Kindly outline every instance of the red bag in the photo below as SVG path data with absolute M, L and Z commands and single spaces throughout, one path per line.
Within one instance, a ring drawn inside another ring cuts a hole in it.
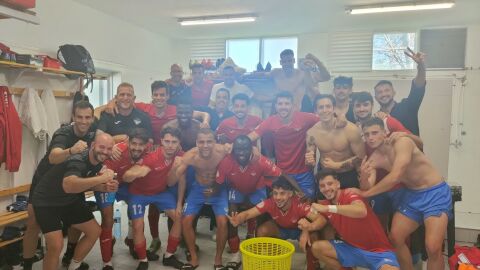
M 60 61 L 51 57 L 47 56 L 42 56 L 43 58 L 43 67 L 58 69 L 60 69 L 62 65 Z
M 36 0 L 0 0 L 14 7 L 22 9 L 30 9 L 35 8 Z
M 450 270 L 457 270 L 458 265 L 461 263 L 467 263 L 464 259 L 468 260 L 469 264 L 474 265 L 472 266 L 480 267 L 480 249 L 479 249 L 475 247 L 468 247 L 455 245 L 455 254 L 450 257 L 448 261 L 449 262 Z

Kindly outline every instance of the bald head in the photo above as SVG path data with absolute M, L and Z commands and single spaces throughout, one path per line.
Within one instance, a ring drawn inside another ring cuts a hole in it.
M 183 77 L 183 70 L 181 66 L 177 64 L 173 64 L 170 69 L 171 69 L 170 73 L 172 81 L 176 82 L 174 83 L 179 83 L 182 81 Z
M 253 147 L 252 142 L 248 136 L 244 135 L 240 135 L 234 140 L 232 148 L 232 152 L 234 157 L 239 164 L 243 166 L 246 166 L 249 162 L 251 158 L 252 152 Z
M 97 133 L 95 139 L 92 143 L 89 154 L 91 164 L 96 164 L 104 162 L 105 160 L 110 158 L 114 144 L 114 140 L 112 136 L 107 133 Z

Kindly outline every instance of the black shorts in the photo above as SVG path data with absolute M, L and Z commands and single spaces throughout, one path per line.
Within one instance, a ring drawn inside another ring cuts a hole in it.
M 36 219 L 40 227 L 43 234 L 49 233 L 50 232 L 62 230 L 63 225 L 68 226 L 76 224 L 80 224 L 88 221 L 95 218 L 94 217 L 90 209 L 86 206 L 84 201 L 80 200 L 76 200 L 75 202 L 68 205 L 62 206 L 34 206 L 34 210 Z
M 337 174 L 337 175 L 341 184 L 341 189 L 352 188 L 359 188 L 359 183 L 358 174 L 355 168 L 352 170 L 346 172 L 338 173 Z

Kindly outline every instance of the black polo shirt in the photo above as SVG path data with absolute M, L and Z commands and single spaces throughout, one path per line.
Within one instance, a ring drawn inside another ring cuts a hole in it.
M 415 135 L 420 136 L 418 116 L 419 109 L 424 97 L 425 93 L 425 85 L 418 87 L 412 82 L 410 92 L 407 98 L 402 99 L 399 103 L 395 102 L 394 106 L 389 114 L 398 120 L 410 131 Z
M 75 133 L 73 124 L 63 126 L 56 130 L 52 137 L 52 139 L 48 148 L 47 152 L 38 165 L 36 170 L 32 179 L 32 183 L 31 188 L 33 190 L 41 177 L 54 165 L 49 162 L 49 155 L 52 149 L 56 148 L 67 149 L 72 147 L 76 143 L 80 140 L 84 141 L 89 145 L 94 140 L 95 136 L 95 130 L 90 130 L 86 135 L 82 137 L 78 137 Z
M 66 193 L 63 188 L 63 178 L 74 175 L 82 178 L 93 177 L 100 171 L 103 165 L 100 163 L 96 165 L 91 164 L 88 157 L 89 150 L 87 149 L 81 153 L 73 155 L 64 162 L 60 164 L 55 165 L 46 172 L 41 178 L 33 194 L 32 203 L 35 207 L 42 206 L 64 206 L 73 203 L 77 200 L 81 200 L 85 197 L 81 195 L 73 193 Z
M 234 116 L 234 113 L 229 110 L 227 110 L 220 116 L 217 112 L 216 110 L 206 106 L 197 106 L 199 107 L 195 107 L 195 110 L 206 112 L 210 115 L 210 124 L 209 122 L 210 128 L 214 131 L 215 131 L 220 123 L 224 120 L 233 116 Z
M 131 113 L 127 116 L 122 115 L 118 113 L 114 116 L 105 112 L 102 112 L 100 119 L 98 123 L 97 128 L 113 136 L 118 135 L 128 135 L 129 131 L 135 128 L 145 128 L 148 132 L 149 137 L 152 138 L 153 133 L 152 130 L 151 121 L 148 115 L 139 110 L 134 108 Z
M 192 98 L 192 90 L 190 86 L 189 86 L 185 84 L 187 83 L 183 82 L 180 84 L 175 86 L 168 83 L 167 82 L 169 93 L 169 98 L 167 102 L 171 105 L 177 105 L 180 99 L 181 100 L 191 100 Z

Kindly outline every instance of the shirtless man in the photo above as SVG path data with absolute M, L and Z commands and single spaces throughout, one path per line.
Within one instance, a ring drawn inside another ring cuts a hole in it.
M 190 191 L 185 201 L 182 224 L 183 233 L 187 247 L 191 255 L 191 260 L 181 268 L 189 270 L 197 268 L 199 264 L 198 256 L 195 246 L 195 232 L 193 226 L 194 219 L 204 204 L 211 204 L 216 217 L 217 230 L 216 235 L 216 252 L 214 266 L 215 270 L 225 269 L 222 263 L 222 256 L 227 240 L 227 224 L 228 202 L 227 191 L 224 185 L 220 185 L 216 184 L 217 167 L 220 162 L 228 153 L 223 145 L 216 144 L 214 132 L 209 129 L 200 129 L 197 136 L 196 147 L 187 152 L 182 158 L 180 163 L 176 169 L 176 175 L 177 179 L 184 179 L 186 174 L 188 176 L 192 175 L 187 173 L 187 169 L 190 165 L 195 169 L 194 180 Z
M 311 101 L 318 93 L 314 90 L 315 85 L 320 82 L 327 81 L 330 79 L 330 75 L 327 69 L 319 59 L 310 53 L 305 56 L 306 61 L 305 66 L 309 65 L 310 67 L 301 67 L 301 69 L 294 69 L 295 59 L 294 52 L 290 49 L 284 49 L 280 55 L 280 63 L 282 67 L 281 69 L 273 69 L 269 75 L 273 78 L 277 90 L 290 92 L 294 97 L 294 110 L 299 111 L 302 107 L 302 101 L 305 95 L 309 96 Z
M 341 184 L 341 188 L 359 187 L 357 169 L 365 155 L 365 148 L 359 128 L 354 124 L 348 121 L 343 128 L 336 127 L 337 118 L 334 116 L 335 100 L 332 95 L 318 95 L 315 99 L 315 110 L 320 119 L 320 121 L 307 131 L 307 152 L 305 156 L 306 164 L 314 167 L 316 162 L 315 154 L 318 148 L 320 155 L 320 165 L 322 169 L 329 169 L 333 170 L 338 174 Z
M 164 125 L 164 127 L 178 128 L 181 132 L 181 136 L 180 140 L 182 149 L 183 151 L 187 151 L 195 147 L 196 145 L 197 134 L 201 127 L 201 123 L 193 118 L 193 107 L 191 103 L 191 99 L 179 99 L 177 103 L 177 114 L 176 119 L 169 122 Z
M 362 183 L 367 182 L 366 187 L 371 186 L 367 191 L 358 191 L 362 197 L 369 197 L 392 189 L 396 184 L 401 183 L 405 185 L 398 209 L 394 216 L 390 236 L 392 243 L 396 249 L 397 255 L 402 269 L 413 269 L 411 255 L 404 240 L 424 222 L 426 230 L 425 243 L 428 256 L 427 265 L 428 270 L 444 269 L 444 261 L 442 253 L 442 245 L 447 228 L 448 219 L 451 215 L 452 207 L 450 188 L 441 175 L 424 153 L 419 150 L 411 139 L 406 137 L 401 137 L 389 144 L 385 143 L 386 135 L 383 121 L 378 118 L 372 118 L 363 124 L 364 137 L 369 147 L 375 150 L 370 157 L 367 164 L 363 166 L 370 173 L 368 179 L 361 179 Z M 380 168 L 389 172 L 382 180 L 375 184 L 375 170 Z

